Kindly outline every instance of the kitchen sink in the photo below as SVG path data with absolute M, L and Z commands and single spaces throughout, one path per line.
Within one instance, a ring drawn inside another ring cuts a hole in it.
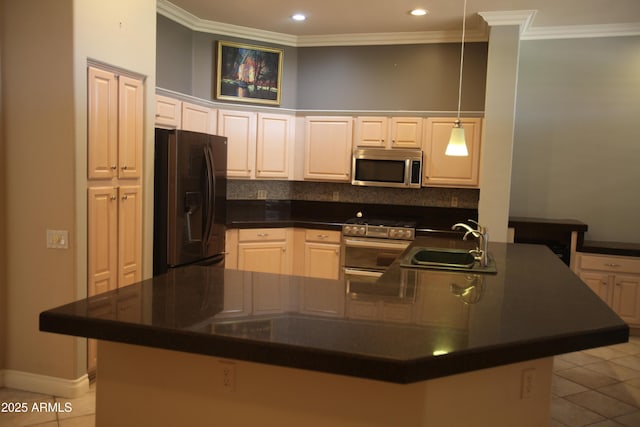
M 465 249 L 456 249 L 425 247 L 413 247 L 401 261 L 401 266 L 406 267 L 458 271 L 462 271 L 486 273 L 497 273 L 494 259 L 489 254 L 487 266 L 481 266 L 470 251 Z

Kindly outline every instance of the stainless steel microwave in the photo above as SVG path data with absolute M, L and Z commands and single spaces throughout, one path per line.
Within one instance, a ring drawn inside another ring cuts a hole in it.
M 352 185 L 409 188 L 420 188 L 421 184 L 422 164 L 422 150 L 417 150 L 362 149 L 357 149 L 353 151 L 352 170 Z

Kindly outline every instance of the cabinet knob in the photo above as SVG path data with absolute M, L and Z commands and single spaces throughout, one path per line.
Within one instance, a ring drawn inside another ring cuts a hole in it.
M 125 165 L 124 165 L 120 168 L 123 170 L 127 170 L 127 166 Z
M 122 200 L 127 200 L 128 198 L 128 194 L 127 196 L 126 194 L 122 196 Z
M 110 198 L 110 200 L 115 201 L 117 199 L 116 195 L 111 195 Z
M 114 170 L 118 169 L 117 168 L 117 166 L 115 165 L 111 165 L 111 169 Z

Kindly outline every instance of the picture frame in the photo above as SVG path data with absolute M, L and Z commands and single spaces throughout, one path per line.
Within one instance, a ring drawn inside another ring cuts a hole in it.
M 281 98 L 282 86 L 281 86 L 284 49 L 266 47 L 223 41 L 217 41 L 217 59 L 215 79 L 215 99 L 252 103 L 279 105 Z

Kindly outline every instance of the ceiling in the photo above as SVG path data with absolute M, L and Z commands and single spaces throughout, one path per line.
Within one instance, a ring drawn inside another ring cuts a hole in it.
M 215 0 L 158 0 L 158 12 L 198 30 L 216 27 L 231 30 L 245 29 L 272 34 L 275 39 L 289 40 L 293 44 L 304 44 L 312 41 L 347 35 L 356 38 L 364 35 L 419 34 L 445 38 L 460 37 L 464 0 L 238 0 L 226 2 Z M 620 35 L 640 34 L 640 0 L 467 0 L 467 31 L 471 38 L 486 38 L 487 33 L 485 20 L 478 13 L 503 20 L 518 19 L 522 22 L 523 38 L 552 38 L 572 34 L 577 37 L 587 34 Z M 417 6 L 429 10 L 429 14 L 421 17 L 410 16 L 409 11 Z M 303 22 L 295 22 L 289 18 L 293 13 L 305 13 L 308 18 Z

